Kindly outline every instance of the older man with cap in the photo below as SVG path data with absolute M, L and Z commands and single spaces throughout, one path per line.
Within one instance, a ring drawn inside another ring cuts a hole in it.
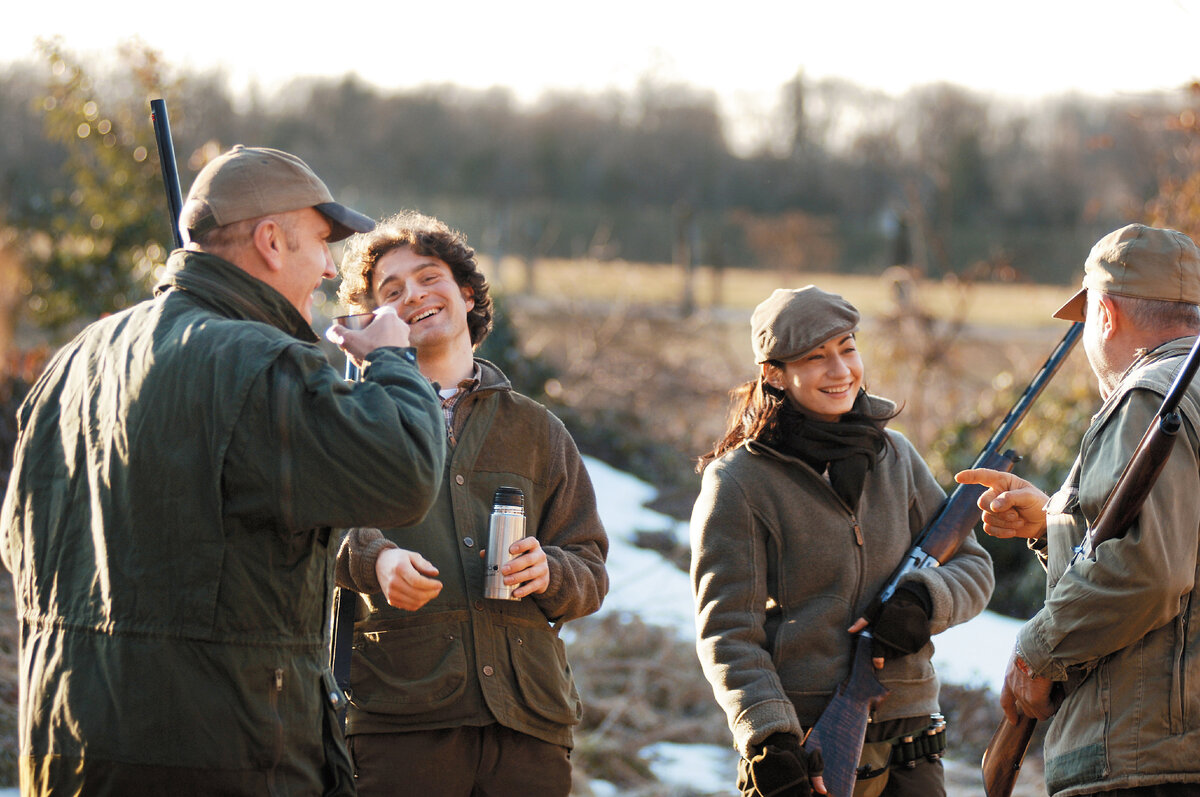
M 349 762 L 335 716 L 339 693 L 328 670 L 326 639 L 335 527 L 408 524 L 423 517 L 436 495 L 446 455 L 438 397 L 417 368 L 404 323 L 389 314 L 359 333 L 343 330 L 344 347 L 363 364 L 363 383 L 350 385 L 328 364 L 310 326 L 312 291 L 335 273 L 328 243 L 373 228 L 372 220 L 335 202 L 323 182 L 298 158 L 276 150 L 237 146 L 202 169 L 190 192 L 179 222 L 191 244 L 173 253 L 155 297 L 90 325 L 53 359 L 19 411 L 19 438 L 0 524 L 3 561 L 14 576 L 20 631 L 20 777 L 22 794 L 354 794 Z
M 1091 558 L 1073 556 L 1147 429 L 1200 329 L 1200 249 L 1180 232 L 1133 224 L 1113 232 L 1096 243 L 1086 261 L 1083 288 L 1055 316 L 1084 323 L 1084 347 L 1104 401 L 1083 437 L 1080 452 L 1063 486 L 1051 498 L 1017 476 L 979 469 L 964 471 L 956 479 L 988 487 L 980 501 L 986 533 L 999 537 L 1024 537 L 1047 569 L 1046 605 L 1020 629 L 1006 677 L 1001 703 L 1011 721 L 1021 714 L 1042 719 L 1055 715 L 1045 741 L 1045 777 L 1051 795 L 1194 795 L 1200 792 L 1200 600 L 1197 577 L 1200 530 L 1200 384 L 1193 382 L 1180 404 L 1184 427 L 1134 524 L 1121 537 L 1100 543 Z

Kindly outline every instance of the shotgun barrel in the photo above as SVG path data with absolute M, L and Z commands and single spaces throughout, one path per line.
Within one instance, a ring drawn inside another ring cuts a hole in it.
M 179 226 L 179 220 L 182 208 L 182 196 L 169 119 L 165 100 L 157 98 L 150 101 L 151 116 L 170 217 L 172 236 L 175 248 L 182 248 L 184 244 Z

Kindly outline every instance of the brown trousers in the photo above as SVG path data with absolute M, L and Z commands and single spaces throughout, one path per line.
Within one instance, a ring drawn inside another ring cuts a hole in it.
M 456 728 L 413 732 L 351 735 L 347 740 L 359 797 L 428 797 L 433 794 L 442 797 L 567 797 L 571 790 L 571 767 L 568 748 L 548 743 L 494 723 L 483 727 L 464 726 Z

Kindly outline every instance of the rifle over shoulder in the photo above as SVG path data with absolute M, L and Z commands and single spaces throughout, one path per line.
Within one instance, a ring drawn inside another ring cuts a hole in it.
M 1076 549 L 1072 564 L 1082 558 L 1094 557 L 1096 548 L 1103 542 L 1122 536 L 1134 522 L 1169 457 L 1182 424 L 1178 407 L 1200 364 L 1200 338 L 1187 355 L 1157 413 L 1106 500 L 1082 544 Z M 982 769 L 986 797 L 1009 797 L 1037 723 L 1036 719 L 1020 715 L 1015 725 L 1005 718 L 997 728 L 983 756 Z

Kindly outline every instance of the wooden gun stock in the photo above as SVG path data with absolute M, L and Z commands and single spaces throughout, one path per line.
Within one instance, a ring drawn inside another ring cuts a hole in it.
M 1016 724 L 1003 720 L 997 728 L 987 746 L 982 761 L 982 770 L 985 793 L 986 797 L 1010 797 L 1038 720 L 1020 715 Z
M 1083 542 L 1076 550 L 1071 565 L 1080 559 L 1094 556 L 1096 548 L 1103 542 L 1123 536 L 1136 519 L 1142 507 L 1170 454 L 1182 424 L 1177 408 L 1200 363 L 1200 340 L 1198 338 L 1174 380 L 1154 420 L 1147 430 L 1106 500 Z M 1003 719 L 984 753 L 982 765 L 986 797 L 1010 797 L 1037 720 L 1022 715 L 1016 726 Z
M 874 673 L 871 657 L 871 635 L 863 631 L 856 639 L 853 662 L 848 678 L 842 683 L 806 739 L 805 747 L 815 744 L 821 751 L 824 761 L 823 778 L 829 797 L 851 797 L 856 777 L 856 773 L 871 710 L 887 696 L 888 690 L 880 684 Z

